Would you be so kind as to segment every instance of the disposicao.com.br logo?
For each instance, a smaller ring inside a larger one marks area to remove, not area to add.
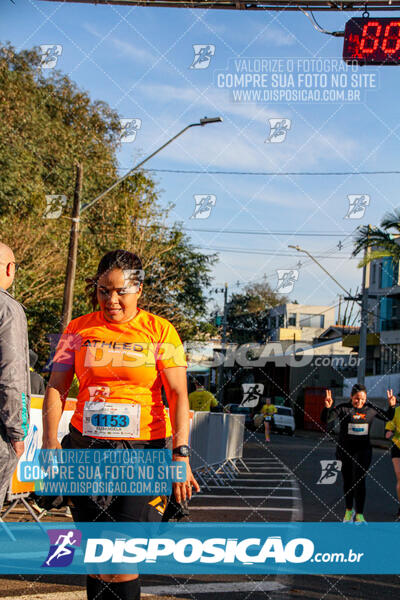
[[[52,572],[74,574],[91,572],[112,573],[131,573],[133,567],[143,574],[315,574],[400,574],[400,562],[393,559],[398,546],[400,522],[369,523],[362,526],[346,526],[339,522],[310,523],[300,522],[278,523],[239,523],[229,522],[207,523],[149,523],[113,522],[79,523],[79,529],[65,524],[54,527],[55,523],[7,523],[0,528],[0,574],[16,574]]]
[[[249,538],[240,540],[231,538],[210,538],[202,540],[195,538],[184,538],[177,541],[170,538],[132,538],[112,540],[107,538],[87,540],[84,563],[104,563],[110,560],[114,563],[154,563],[169,556],[175,563],[186,564],[202,563],[207,564],[215,564],[240,563],[244,565],[264,564],[269,561],[279,564],[289,563],[298,564],[310,561],[323,562],[359,562],[364,553],[356,553],[351,549],[346,553],[314,553],[315,549],[313,541],[307,538],[293,538],[285,544],[280,536],[271,536],[265,539],[259,538]]]
[[[74,529],[52,529],[47,531],[48,537],[49,535],[50,546],[48,554],[42,566],[43,567],[67,567],[72,563],[75,553],[75,549],[81,545],[82,535],[81,531]]]

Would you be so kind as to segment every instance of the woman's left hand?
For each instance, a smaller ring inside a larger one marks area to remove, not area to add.
[[[387,392],[387,398],[390,406],[392,407],[396,406],[396,398],[393,394],[393,390],[392,389],[388,389]]]
[[[191,499],[193,491],[198,492],[200,491],[200,487],[198,483],[194,477],[187,457],[173,456],[173,463],[178,462],[184,462],[186,465],[186,480],[179,482],[173,482],[173,488],[174,492],[177,502],[180,502]]]

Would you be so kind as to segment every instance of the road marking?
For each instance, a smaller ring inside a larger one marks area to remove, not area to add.
[[[268,474],[269,471],[251,471],[249,472],[245,472],[238,474],[236,474],[236,477],[238,477],[243,474],[244,475],[248,474],[253,475],[264,475]],[[289,471],[283,471],[271,473],[271,475],[284,475],[291,474],[291,471],[287,470]]]
[[[252,486],[236,486],[236,484],[233,488],[233,486],[229,486],[229,489],[249,489],[270,490],[292,490],[293,486],[288,487],[280,486],[256,486],[258,487]],[[227,485],[227,484],[224,486],[219,486],[215,485],[205,486],[208,489],[226,489]]]
[[[221,592],[236,593],[241,592],[272,591],[283,591],[287,586],[275,581],[255,581],[242,581],[188,584],[165,586],[142,586],[141,593],[142,597],[158,596],[162,597],[178,595],[184,600],[181,595],[187,593],[191,599],[194,594]],[[31,595],[27,594],[19,595],[19,600],[59,600],[61,596],[63,600],[86,600],[87,596],[86,591],[77,590],[68,592],[49,592],[44,591],[38,594]],[[2,600],[15,600],[16,596],[2,597]]]
[[[230,510],[253,511],[287,511],[292,512],[297,511],[300,509],[292,508],[284,508],[278,507],[280,508],[270,507],[269,508],[263,507],[259,507],[245,506],[241,507],[225,506],[206,506],[202,507],[190,506],[189,509],[190,511],[195,510]]]
[[[63,600],[86,600],[87,598],[86,591],[75,590],[77,591],[63,592],[53,592],[49,593],[45,591],[38,594],[31,595],[27,594],[18,595],[19,600],[58,600],[62,597]],[[9,596],[7,597],[2,597],[1,600],[16,600],[16,596]]]
[[[267,483],[276,482],[295,483],[295,479],[291,478],[283,478],[285,479],[279,478],[281,479],[266,479],[262,480]],[[246,478],[242,478],[244,479],[237,480],[241,482],[246,481],[251,482],[260,483],[260,479]],[[237,487],[234,484],[235,480],[231,480],[229,484],[233,487]]]
[[[187,584],[168,586],[146,586],[142,587],[142,592],[149,594],[160,595],[173,595],[177,594],[181,595],[186,593],[193,598],[192,594],[199,593],[232,592],[231,593],[243,592],[272,591],[282,590],[287,587],[275,581],[234,581],[230,582],[219,582],[205,583]]]
[[[234,498],[238,499],[243,498],[258,498],[266,500],[268,497],[272,500],[296,500],[301,498],[293,496],[272,496],[266,497],[262,495],[238,495],[228,494],[214,495],[203,494],[192,497],[192,502],[194,499],[209,498]]]

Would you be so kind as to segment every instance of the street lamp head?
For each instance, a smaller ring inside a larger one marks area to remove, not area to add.
[[[294,249],[298,251],[302,251],[302,249],[297,245],[288,245],[288,248],[290,248]]]
[[[212,123],[222,122],[224,120],[220,117],[216,117],[212,118],[205,117],[201,119],[200,120],[200,125],[203,126],[207,124]]]

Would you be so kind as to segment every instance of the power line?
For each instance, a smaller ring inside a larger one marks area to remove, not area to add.
[[[206,229],[182,228],[182,231],[189,231],[199,233],[213,233],[254,235],[262,235],[285,236],[293,236],[316,237],[343,237],[343,233],[317,232],[299,232],[295,231],[289,232],[272,231],[268,231],[236,230]],[[354,231],[349,235],[353,235]]]
[[[225,248],[197,246],[194,245],[193,247],[198,249],[205,250],[209,250],[215,252],[228,252],[249,254],[264,255],[269,256],[292,257],[298,257],[298,254],[277,252],[273,250],[269,250],[261,251],[254,250],[252,251],[241,248]],[[314,255],[316,258],[331,259],[339,260],[345,258],[352,260],[358,260],[358,257],[348,256],[343,256],[321,255]]]
[[[224,175],[235,175],[258,176],[345,176],[358,175],[362,176],[367,175],[400,175],[400,170],[380,171],[335,171],[317,172],[297,171],[293,172],[271,171],[260,172],[244,171],[218,171],[196,170],[174,169],[150,169],[143,169],[143,171],[159,173],[188,174]],[[119,170],[129,170],[129,168],[119,168]]]

